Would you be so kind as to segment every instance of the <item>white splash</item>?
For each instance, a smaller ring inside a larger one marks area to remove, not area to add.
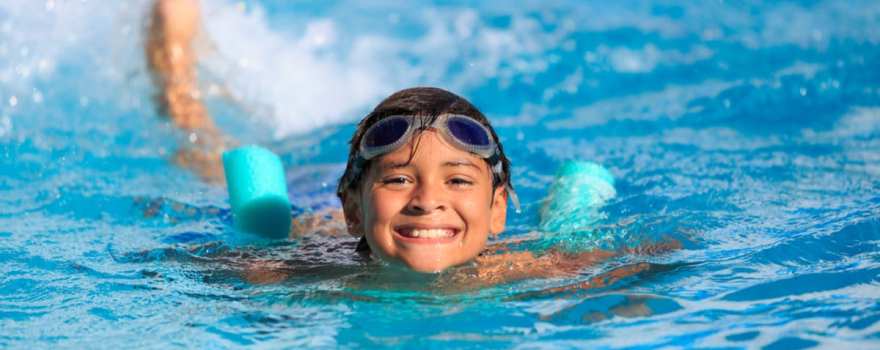
[[[205,33],[210,43],[204,52],[203,69],[209,95],[228,93],[247,115],[269,122],[276,137],[307,132],[323,126],[355,121],[392,91],[416,85],[440,86],[466,95],[491,80],[499,89],[534,83],[534,78],[559,62],[552,52],[556,47],[568,51],[580,49],[569,34],[634,29],[674,40],[696,34],[706,42],[733,41],[752,48],[792,44],[821,48],[829,42],[843,38],[880,43],[880,27],[870,25],[880,12],[877,2],[822,2],[808,6],[786,4],[768,5],[766,14],[755,18],[747,10],[717,3],[682,6],[680,19],[652,14],[651,1],[625,5],[572,3],[553,5],[557,11],[547,11],[544,2],[526,2],[516,9],[501,3],[480,3],[479,8],[378,3],[371,6],[394,8],[382,16],[363,16],[354,9],[340,8],[322,16],[283,18],[297,23],[281,29],[257,4],[220,0],[202,0]],[[68,95],[89,105],[112,103],[126,110],[150,111],[149,84],[142,55],[143,31],[150,0],[134,0],[125,2],[8,0],[0,2],[0,102],[0,113],[16,119],[16,112],[39,105],[43,108],[60,108],[51,99]],[[616,72],[648,73],[664,65],[686,64],[712,57],[711,45],[671,49],[657,43],[605,43],[582,53],[584,59],[558,85],[547,88],[544,101],[562,94],[572,94],[592,86],[591,66],[603,65]],[[492,24],[493,15],[507,18],[505,25]],[[409,20],[414,29],[394,26]],[[10,97],[16,96],[15,106],[10,106]],[[835,25],[844,20],[853,25]],[[591,112],[590,107],[575,115]],[[677,116],[679,110],[666,112]],[[723,28],[739,28],[732,32]]]
[[[216,55],[208,55],[203,64],[252,115],[275,124],[275,137],[305,132],[322,126],[357,120],[373,105],[395,90],[416,85],[431,85],[459,90],[481,84],[487,79],[497,77],[507,86],[518,75],[543,72],[549,64],[542,54],[550,43],[559,39],[560,34],[544,33],[535,20],[520,16],[513,16],[509,29],[499,30],[483,24],[474,10],[464,9],[441,11],[428,8],[415,11],[414,16],[423,17],[424,33],[416,38],[405,39],[376,32],[361,32],[345,26],[339,19],[323,18],[308,19],[301,32],[292,34],[279,31],[270,27],[265,13],[258,6],[244,12],[239,5],[218,0],[205,3],[204,15],[207,34],[214,46]],[[389,16],[389,22],[400,21],[399,17]]]

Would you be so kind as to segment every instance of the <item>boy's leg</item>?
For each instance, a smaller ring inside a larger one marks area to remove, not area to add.
[[[159,91],[157,101],[164,113],[168,115],[175,126],[188,132],[189,145],[180,149],[174,157],[176,163],[195,172],[205,180],[211,182],[224,182],[224,176],[220,156],[229,142],[214,124],[201,100],[196,71],[197,59],[193,44],[200,26],[200,12],[198,0],[157,0],[152,9],[147,41],[145,48],[146,59],[154,81]]]
[[[198,0],[157,0],[152,10],[146,49],[147,60],[154,79],[161,91],[157,97],[160,104],[176,126],[189,131],[209,131],[214,129],[214,125],[201,101],[196,75],[196,56],[192,45],[200,25],[200,14]]]

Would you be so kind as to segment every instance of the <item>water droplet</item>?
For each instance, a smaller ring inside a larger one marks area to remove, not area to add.
[[[387,18],[389,23],[394,24],[395,24],[399,23],[400,19],[400,14],[398,13],[390,13]]]
[[[17,96],[11,96],[8,101],[8,102],[11,107],[14,107],[18,104],[18,100]]]
[[[3,116],[0,120],[0,137],[4,137],[5,136],[11,132],[12,126],[11,118],[7,116]]]
[[[42,103],[44,99],[43,95],[39,90],[33,89],[33,93],[32,98],[34,102],[38,104]]]
[[[210,84],[207,89],[209,94],[212,95],[218,95],[222,92],[221,91],[220,87],[216,84]]]
[[[48,0],[47,2],[46,0],[45,7],[46,11],[53,11],[55,7],[55,1],[53,0]]]
[[[188,138],[190,143],[194,143],[198,141],[198,135],[195,133],[190,133]]]
[[[22,78],[26,78],[30,76],[31,72],[31,71],[30,67],[22,65],[17,67],[16,70]]]
[[[50,63],[47,59],[40,59],[37,65],[39,71],[41,72],[45,72],[49,69]]]
[[[729,99],[725,99],[723,102],[724,107],[726,108],[730,108],[731,106],[731,101]]]
[[[598,56],[596,53],[590,52],[588,52],[584,54],[584,60],[588,63],[594,63],[598,60]]]
[[[799,89],[799,94],[802,96],[806,96],[807,92],[807,90],[803,87]]]

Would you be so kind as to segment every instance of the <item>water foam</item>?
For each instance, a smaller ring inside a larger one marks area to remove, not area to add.
[[[456,90],[468,89],[490,78],[499,78],[508,85],[519,73],[544,71],[548,64],[540,55],[550,43],[558,40],[558,35],[544,33],[535,20],[520,16],[512,18],[509,29],[496,29],[482,22],[475,11],[470,9],[439,10],[425,9],[414,13],[421,22],[423,33],[415,38],[401,38],[347,25],[336,19],[324,18],[308,19],[299,33],[289,34],[271,27],[264,10],[258,7],[246,8],[223,1],[207,2],[204,10],[207,33],[216,50],[204,62],[211,74],[219,77],[235,97],[250,107],[256,117],[270,121],[276,126],[275,137],[306,132],[320,127],[359,119],[368,107],[395,90],[416,85],[434,85]],[[390,16],[388,22],[400,21],[398,17]]]
[[[560,58],[549,52],[558,48],[579,51],[582,58],[566,80],[544,91],[544,102],[560,94],[574,94],[596,84],[590,73],[599,64],[619,73],[644,74],[666,65],[685,65],[714,56],[711,44],[669,49],[661,43],[611,42],[583,47],[570,34],[584,31],[597,32],[634,28],[671,40],[698,35],[703,42],[728,41],[751,47],[790,45],[822,47],[833,41],[848,38],[864,42],[878,42],[880,32],[867,26],[836,26],[840,18],[867,23],[880,11],[880,6],[848,6],[833,2],[810,6],[786,5],[771,6],[769,15],[752,20],[747,6],[740,8],[723,4],[671,7],[668,15],[656,14],[650,2],[623,6],[608,4],[559,5],[549,9],[539,1],[515,9],[495,4],[482,4],[480,9],[455,6],[437,6],[374,4],[365,15],[342,6],[312,16],[269,13],[259,5],[225,0],[202,0],[205,36],[202,66],[208,85],[221,88],[206,91],[229,93],[245,113],[271,125],[275,137],[305,133],[325,126],[355,121],[383,97],[396,90],[415,85],[440,86],[466,95],[486,85],[502,90],[519,85],[534,85],[535,77],[557,65]],[[98,101],[131,101],[127,108],[148,108],[148,81],[142,56],[143,30],[150,1],[142,0],[124,4],[112,3],[11,0],[0,3],[0,119],[7,136],[17,124],[15,108],[42,103],[53,94],[34,85],[35,80],[52,81],[59,95],[77,93],[82,104]],[[72,72],[58,70],[66,64],[89,63],[90,69]],[[297,22],[284,30],[278,28],[277,21]],[[749,28],[736,33],[728,33],[727,27]],[[796,21],[781,20],[792,16]]]

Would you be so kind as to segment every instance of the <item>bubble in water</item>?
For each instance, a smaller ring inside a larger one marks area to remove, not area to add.
[[[43,94],[38,90],[37,89],[33,89],[33,91],[32,98],[35,103],[39,104],[43,102],[44,100]]]
[[[8,101],[10,106],[13,107],[14,107],[18,104],[18,100],[17,96],[11,96]]]

